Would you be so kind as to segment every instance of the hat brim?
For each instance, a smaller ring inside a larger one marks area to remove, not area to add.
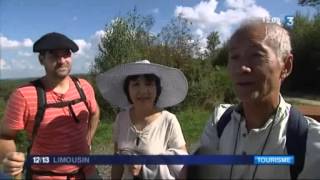
[[[131,63],[127,64],[122,64],[115,67],[97,76],[97,85],[103,97],[112,105],[117,106],[121,108],[126,108],[130,106],[130,104],[124,92],[123,87],[124,81],[126,77],[131,75],[148,74],[154,74],[160,78],[160,82],[162,89],[161,93],[157,102],[156,106],[161,108],[168,107],[175,105],[183,101],[187,94],[188,88],[188,84],[186,79],[183,73],[178,69],[165,66],[159,64],[147,63]]]

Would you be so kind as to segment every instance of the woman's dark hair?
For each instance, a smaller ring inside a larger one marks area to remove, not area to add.
[[[139,75],[135,75],[127,76],[125,80],[123,85],[123,89],[126,95],[129,102],[130,103],[132,104],[133,103],[130,97],[129,92],[129,82],[133,80],[135,80],[142,76],[143,77],[147,80],[145,81],[155,81],[156,87],[156,96],[154,104],[156,104],[161,93],[161,87],[160,78],[154,74],[141,74]]]

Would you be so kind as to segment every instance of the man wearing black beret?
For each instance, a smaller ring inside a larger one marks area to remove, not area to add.
[[[74,53],[78,51],[79,49],[76,43],[64,35],[59,33],[53,32],[45,35],[35,42],[33,48],[33,52],[40,52],[49,50],[64,49],[70,50]]]
[[[16,89],[11,95],[7,105],[5,113],[0,125],[0,160],[3,164],[4,169],[7,174],[14,176],[21,174],[22,170],[26,169],[26,178],[39,179],[47,178],[56,179],[62,177],[68,179],[82,179],[99,178],[94,166],[69,165],[59,164],[24,166],[25,158],[24,153],[17,152],[14,140],[19,131],[26,130],[30,144],[27,155],[90,155],[91,143],[99,122],[99,108],[97,104],[92,86],[85,79],[79,79],[70,75],[72,64],[72,53],[78,52],[79,48],[76,43],[64,35],[56,32],[52,32],[44,35],[34,43],[33,52],[39,53],[39,62],[45,68],[46,74],[40,78]]]

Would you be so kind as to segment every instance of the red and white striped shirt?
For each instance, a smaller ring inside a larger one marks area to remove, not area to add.
[[[90,152],[87,140],[88,126],[90,115],[85,103],[81,102],[71,106],[80,122],[77,124],[68,107],[68,106],[60,108],[46,108],[44,116],[39,128],[32,147],[31,154],[36,155],[84,155]],[[11,95],[7,105],[3,120],[6,124],[5,126],[14,130],[26,130],[29,139],[31,138],[34,125],[34,121],[37,110],[37,93],[35,87],[30,83],[15,90]],[[47,104],[77,99],[81,97],[73,82],[69,77],[69,89],[63,94],[56,93],[51,89],[45,89]],[[93,88],[86,80],[80,78],[80,83],[86,97],[90,112],[94,113],[97,109],[97,105]],[[33,166],[33,169],[49,170],[55,172],[71,172],[78,169],[78,166],[72,165],[52,165],[44,166]]]

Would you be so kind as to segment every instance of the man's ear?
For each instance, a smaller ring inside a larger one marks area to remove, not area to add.
[[[291,74],[293,66],[293,56],[294,55],[291,54],[287,55],[287,56],[283,58],[283,64],[281,74],[281,80],[283,80],[289,76]]]

